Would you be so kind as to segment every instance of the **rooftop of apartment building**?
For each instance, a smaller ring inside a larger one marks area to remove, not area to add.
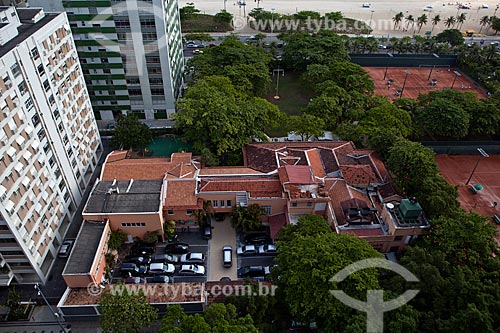
[[[161,192],[163,180],[138,180],[130,179],[127,181],[118,180],[108,181],[99,181],[93,189],[85,207],[83,213],[126,213],[149,212],[158,212],[160,208]]]
[[[106,226],[106,224],[102,222],[84,221],[81,227],[72,251],[62,274],[64,275],[81,274],[89,273],[90,272],[101,240]]]
[[[0,48],[0,57],[2,57],[20,44],[25,40],[31,36],[37,31],[41,29],[59,15],[58,13],[49,13],[51,14],[44,13],[42,9],[38,8],[16,8],[17,15],[21,24],[17,28],[17,35],[6,42]],[[9,29],[9,24],[0,25],[0,29]],[[12,7],[0,7],[0,11],[5,11]]]

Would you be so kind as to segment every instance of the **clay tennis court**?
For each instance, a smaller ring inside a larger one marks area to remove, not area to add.
[[[467,210],[472,210],[484,216],[491,217],[494,215],[500,216],[500,155],[491,155],[487,158],[483,158],[478,154],[476,155],[436,155],[436,161],[439,167],[441,173],[450,184],[459,186],[458,190],[461,207]],[[484,187],[475,195],[470,189],[470,185],[480,184]],[[479,158],[482,158],[467,187],[465,184]]]
[[[402,97],[411,98],[417,98],[420,93],[426,93],[430,91],[442,90],[453,86],[453,89],[463,91],[473,91],[477,93],[479,98],[483,98],[487,97],[486,92],[464,76],[455,75],[456,68],[436,67],[437,68],[427,67],[389,67],[385,76],[386,67],[363,67],[369,73],[375,84],[375,94],[389,97],[391,100],[400,97],[397,90],[403,90]],[[430,80],[436,80],[436,84],[432,86]],[[392,80],[390,87],[388,84],[389,80]],[[404,83],[406,76],[406,85]],[[405,74],[408,70],[408,75]]]

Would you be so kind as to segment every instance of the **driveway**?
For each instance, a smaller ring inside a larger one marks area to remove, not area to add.
[[[232,280],[237,280],[237,268],[236,245],[236,233],[230,222],[230,218],[228,215],[224,221],[216,221],[214,225],[213,234],[209,247],[210,257],[210,268],[208,281],[218,281],[223,277],[228,277]],[[223,257],[222,248],[226,245],[230,245],[233,249],[233,257],[232,255],[233,262],[232,267],[226,269],[223,265]]]

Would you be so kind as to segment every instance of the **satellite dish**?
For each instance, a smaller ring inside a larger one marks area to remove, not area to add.
[[[386,206],[388,210],[391,210],[395,208],[394,204],[390,203],[387,203]]]

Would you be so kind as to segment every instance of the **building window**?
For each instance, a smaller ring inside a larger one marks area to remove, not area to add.
[[[220,207],[223,208],[225,207],[225,200],[220,200]]]
[[[48,92],[50,88],[50,85],[48,80],[45,80],[43,83],[43,87],[46,92]]]
[[[232,201],[231,200],[227,200],[226,205],[229,209],[230,208],[232,207]]]
[[[218,200],[213,200],[212,202],[212,206],[215,208],[219,207],[218,206]]]
[[[25,106],[27,110],[30,110],[33,106],[33,102],[31,98],[28,98],[25,102]]]
[[[169,209],[168,211],[167,209],[167,214],[170,215],[174,215],[174,210]]]
[[[45,74],[45,71],[42,64],[40,64],[37,68],[37,70],[40,76],[41,75]]]
[[[16,77],[20,74],[20,70],[19,66],[16,61],[16,63],[15,63],[10,67],[11,71],[14,76],[15,77]]]
[[[192,215],[193,214],[193,210],[192,209],[188,209],[187,211],[186,209],[186,215]]]
[[[19,83],[18,88],[22,96],[23,95],[27,92],[27,87],[25,82],[23,81]]]
[[[262,208],[265,214],[269,216],[270,215],[272,214],[272,207],[270,206],[262,206]]]
[[[403,240],[403,236],[396,236],[394,239],[394,241],[402,241]]]
[[[142,222],[133,222],[129,223],[121,223],[121,226],[124,227],[145,227],[146,225],[146,223]]]
[[[307,207],[312,207],[312,202],[307,202]]]
[[[292,202],[292,207],[297,207],[297,203],[296,202]]]

